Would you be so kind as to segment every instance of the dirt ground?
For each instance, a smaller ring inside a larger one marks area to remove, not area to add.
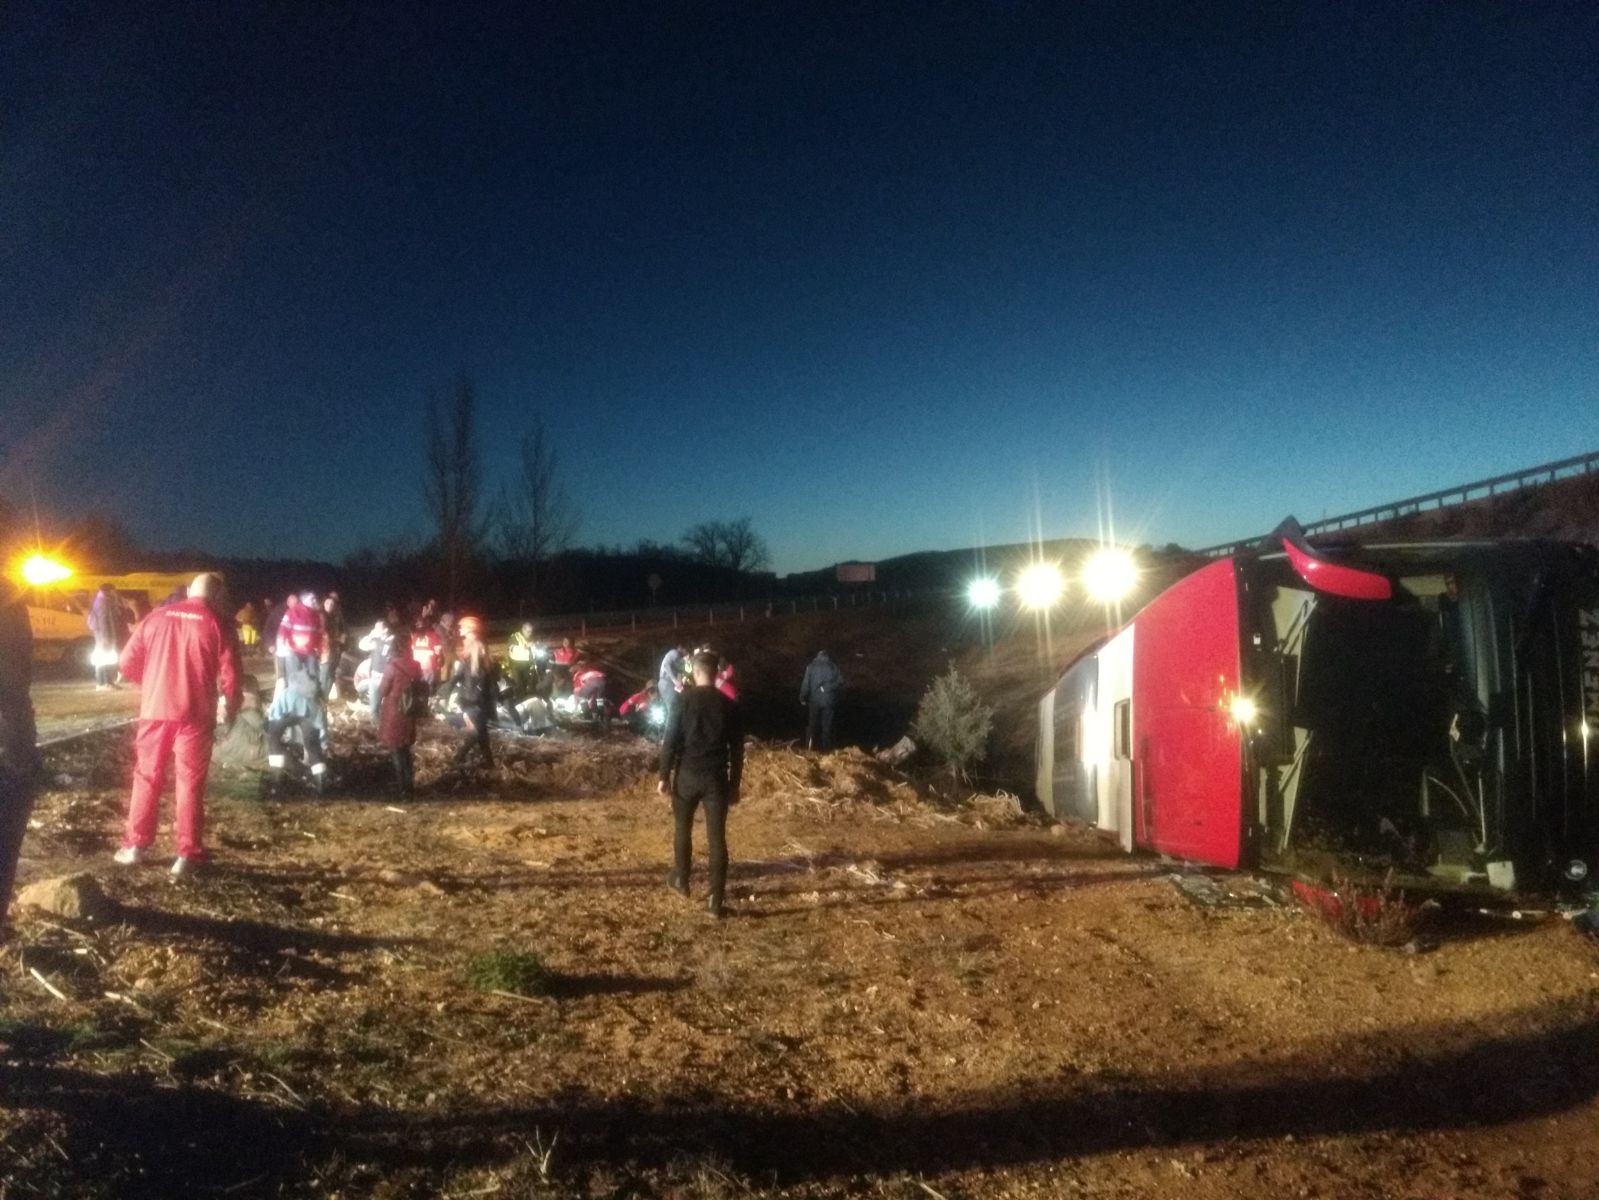
[[[101,919],[76,923],[24,911],[0,957],[0,1196],[832,1197],[1231,1196],[1472,1198],[1599,1197],[1599,952],[1560,918],[1456,915],[1434,927],[1437,948],[1413,954],[1349,943],[1315,918],[1236,877],[1214,877],[1238,901],[1210,907],[1173,885],[1173,865],[1118,853],[1084,830],[1051,829],[1003,795],[950,805],[852,749],[821,759],[769,740],[752,750],[745,797],[731,819],[733,916],[720,923],[664,887],[670,822],[652,783],[652,747],[619,730],[502,742],[494,771],[450,769],[444,732],[428,732],[414,802],[398,804],[365,727],[346,717],[335,733],[339,794],[262,799],[250,776],[215,779],[210,874],[172,885],[161,867],[112,867],[128,769],[125,729],[54,747],[23,864],[24,882],[88,870],[116,903]],[[799,719],[793,646],[767,660],[741,647],[740,669],[768,736]],[[490,951],[535,953],[550,973],[542,995],[499,994],[472,985],[473,964]],[[891,650],[877,625],[861,622],[793,631],[794,646],[827,635],[847,673]],[[895,690],[973,646],[928,621],[918,653],[899,652]],[[1035,668],[1020,642],[989,658],[991,682]],[[657,651],[619,641],[603,647],[618,676]],[[856,724],[892,723],[861,707]]]

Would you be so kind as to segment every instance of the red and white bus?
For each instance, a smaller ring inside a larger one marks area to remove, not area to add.
[[[1078,818],[1114,835],[1122,846],[1223,867],[1278,871],[1314,877],[1387,878],[1401,886],[1440,890],[1585,895],[1599,882],[1599,550],[1580,544],[1533,541],[1311,547],[1290,519],[1258,551],[1215,560],[1163,591],[1120,630],[1075,659],[1041,703],[1036,785],[1041,802],[1056,818]]]

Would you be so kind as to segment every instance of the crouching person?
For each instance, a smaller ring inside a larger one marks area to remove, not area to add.
[[[285,685],[274,698],[267,714],[268,792],[277,792],[286,772],[285,736],[292,730],[299,731],[313,788],[320,794],[326,793],[328,780],[325,750],[328,727],[321,685],[321,664],[316,658],[295,655],[285,661]]]
[[[619,707],[618,714],[636,733],[646,736],[658,736],[665,724],[665,709],[660,697],[657,683],[651,681],[640,691],[628,697]]]
[[[412,748],[416,740],[418,722],[427,709],[427,685],[423,678],[421,666],[413,659],[409,632],[398,628],[389,647],[389,654],[382,678],[373,682],[373,693],[378,703],[379,740],[390,750],[400,796],[409,800],[414,790],[414,768]]]

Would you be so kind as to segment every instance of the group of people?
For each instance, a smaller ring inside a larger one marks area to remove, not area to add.
[[[110,585],[98,592],[88,620],[96,641],[96,687],[111,687],[123,680],[141,687],[130,802],[116,862],[129,866],[145,860],[155,839],[161,795],[171,775],[175,794],[175,877],[190,873],[204,857],[204,794],[217,727],[231,725],[245,697],[244,646],[270,645],[274,667],[272,694],[264,710],[268,792],[281,788],[297,743],[313,788],[328,787],[328,702],[337,695],[346,638],[339,596],[304,592],[230,613],[221,577],[201,574],[134,624]],[[521,722],[530,702],[609,717],[605,674],[568,637],[551,647],[537,640],[531,622],[511,634],[503,668],[485,640],[481,619],[452,616],[431,602],[412,614],[392,605],[357,644],[364,657],[351,682],[365,696],[379,739],[391,754],[399,793],[408,797],[414,789],[413,748],[420,720],[437,711],[465,733],[455,758],[494,762],[489,732],[496,723]],[[711,647],[676,644],[662,658],[656,679],[622,703],[617,713],[641,732],[660,737],[660,789],[672,799],[674,818],[673,888],[687,895],[693,820],[704,810],[710,862],[710,912],[722,914],[727,871],[726,812],[737,801],[743,762],[743,727],[734,665]],[[32,645],[25,608],[13,598],[0,606],[0,916],[9,897],[39,762],[28,684]],[[806,668],[799,696],[810,712],[807,744],[828,750],[843,677],[824,650]]]

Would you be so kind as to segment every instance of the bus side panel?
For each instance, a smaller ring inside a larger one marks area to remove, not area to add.
[[[1235,565],[1230,558],[1210,565],[1178,582],[1143,609],[1134,622],[1137,633],[1133,662],[1135,790],[1134,805],[1139,844],[1178,857],[1226,867],[1239,866],[1243,840],[1243,783],[1241,739],[1228,705],[1239,687],[1240,660],[1238,595]]]
[[[1087,654],[1078,659],[1062,676],[1053,692],[1052,784],[1053,814],[1058,820],[1075,819],[1097,826],[1099,814],[1095,712],[1099,668],[1097,654]]]

